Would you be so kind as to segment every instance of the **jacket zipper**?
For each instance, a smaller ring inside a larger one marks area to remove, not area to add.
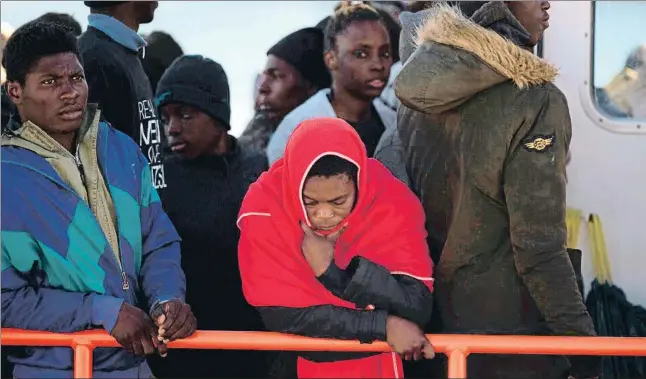
[[[86,178],[84,170],[79,154],[80,147],[77,144],[76,152],[73,157],[77,166],[77,168],[80,174],[81,180],[84,186],[86,185]],[[115,252],[115,259],[119,266],[121,274],[121,278],[122,290],[126,291],[130,288],[128,279],[123,267],[120,257],[118,259]]]
[[[77,146],[75,154],[71,154],[68,150],[64,149],[62,150],[70,155],[74,160],[79,171],[81,180],[84,186],[86,185],[86,181],[84,169],[79,155],[79,144]],[[121,274],[122,289],[125,291],[130,289],[129,282],[121,261],[121,256],[117,257],[117,253],[115,251],[114,257],[119,267]],[[6,128],[1,134],[6,136],[10,138],[16,137],[16,133],[11,128]],[[56,183],[61,184],[61,182],[41,172],[30,167],[30,169],[44,175],[51,180]],[[69,186],[63,185],[65,187],[74,194],[80,199],[83,198],[71,188]],[[99,222],[95,214],[94,216],[98,223]]]
[[[76,149],[76,154],[74,155],[74,159],[75,161],[80,174],[81,180],[84,186],[86,185],[86,181],[84,169],[81,161],[79,155],[79,151],[80,149],[78,145]]]

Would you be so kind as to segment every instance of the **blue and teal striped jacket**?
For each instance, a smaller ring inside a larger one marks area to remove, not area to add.
[[[152,184],[150,168],[140,149],[132,139],[103,122],[96,122],[89,128],[98,128],[96,149],[99,166],[113,201],[117,219],[117,230],[122,270],[96,218],[88,205],[62,178],[47,160],[29,149],[15,146],[2,146],[1,153],[2,196],[1,200],[2,288],[2,327],[58,332],[73,332],[96,328],[113,329],[122,302],[135,305],[148,312],[157,302],[177,298],[184,300],[185,278],[180,265],[180,238],[161,206],[159,198]],[[16,367],[15,373],[27,377],[72,377],[73,354],[70,348],[28,348],[25,354],[9,356]],[[110,373],[137,368],[145,360],[121,349],[100,348],[94,351],[94,370],[103,377],[111,377]],[[125,278],[129,286],[122,285]]]

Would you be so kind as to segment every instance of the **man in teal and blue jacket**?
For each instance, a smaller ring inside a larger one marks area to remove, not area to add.
[[[66,333],[98,328],[106,329],[124,348],[99,348],[94,351],[94,378],[150,378],[151,374],[144,356],[156,352],[165,354],[167,341],[189,336],[195,331],[196,321],[189,307],[184,303],[185,278],[180,266],[180,238],[163,210],[153,184],[148,163],[135,141],[100,120],[100,112],[94,104],[87,104],[88,89],[75,37],[59,24],[31,22],[18,29],[7,42],[2,61],[7,73],[6,93],[17,108],[21,122],[10,123],[1,140],[2,199],[1,204],[2,228],[2,327]],[[14,378],[72,378],[73,352],[68,348],[27,347],[19,354],[11,354],[9,359],[15,365]]]

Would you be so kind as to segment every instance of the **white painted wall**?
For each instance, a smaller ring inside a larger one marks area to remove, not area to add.
[[[612,274],[614,282],[625,291],[629,301],[646,307],[646,120],[631,120],[621,123],[605,118],[597,112],[590,94],[589,83],[592,77],[592,6],[590,1],[553,1],[550,13],[550,27],[547,31],[544,42],[544,57],[558,66],[561,74],[557,83],[568,99],[573,123],[572,158],[569,168],[568,205],[583,211],[585,215],[596,212],[603,221]],[[645,27],[629,22],[615,22],[615,27],[597,31],[598,35],[612,32],[618,45],[624,41],[620,36],[635,35],[641,37],[641,43],[646,43],[646,32],[639,32]],[[582,223],[579,246],[584,252],[583,272],[588,291],[593,278],[593,271],[591,266],[587,223]],[[612,66],[617,64],[598,60],[619,59],[612,54],[597,54],[597,65]],[[642,20],[646,19],[646,2],[631,2],[635,12],[643,13]]]

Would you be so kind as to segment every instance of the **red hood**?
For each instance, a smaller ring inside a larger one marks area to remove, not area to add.
[[[314,162],[323,155],[334,154],[354,162],[358,167],[358,198],[355,208],[342,224],[348,225],[336,244],[334,259],[341,268],[345,268],[353,257],[361,256],[384,267],[393,273],[409,275],[420,279],[432,289],[432,265],[426,241],[425,218],[421,203],[409,189],[376,160],[367,158],[364,145],[355,130],[343,120],[322,118],[306,121],[299,125],[288,141],[284,157],[280,159],[249,188],[241,207],[238,223],[241,232],[238,253],[244,293],[247,300],[252,306],[275,306],[304,307],[327,304],[355,308],[355,305],[338,298],[323,287],[304,258],[301,249],[303,234],[299,221],[307,219],[301,196],[304,178]]]
[[[303,188],[307,174],[316,161],[326,155],[335,155],[354,163],[358,168],[358,198],[354,209],[348,217],[333,230],[324,232],[330,234],[347,224],[355,214],[361,214],[361,209],[365,209],[366,200],[375,195],[368,192],[366,176],[367,156],[365,146],[354,129],[343,120],[336,118],[319,118],[303,122],[295,129],[287,144],[283,158],[276,162],[275,166],[283,166],[283,188],[284,202],[289,207],[288,211],[297,219],[306,222],[311,227],[302,198]]]

